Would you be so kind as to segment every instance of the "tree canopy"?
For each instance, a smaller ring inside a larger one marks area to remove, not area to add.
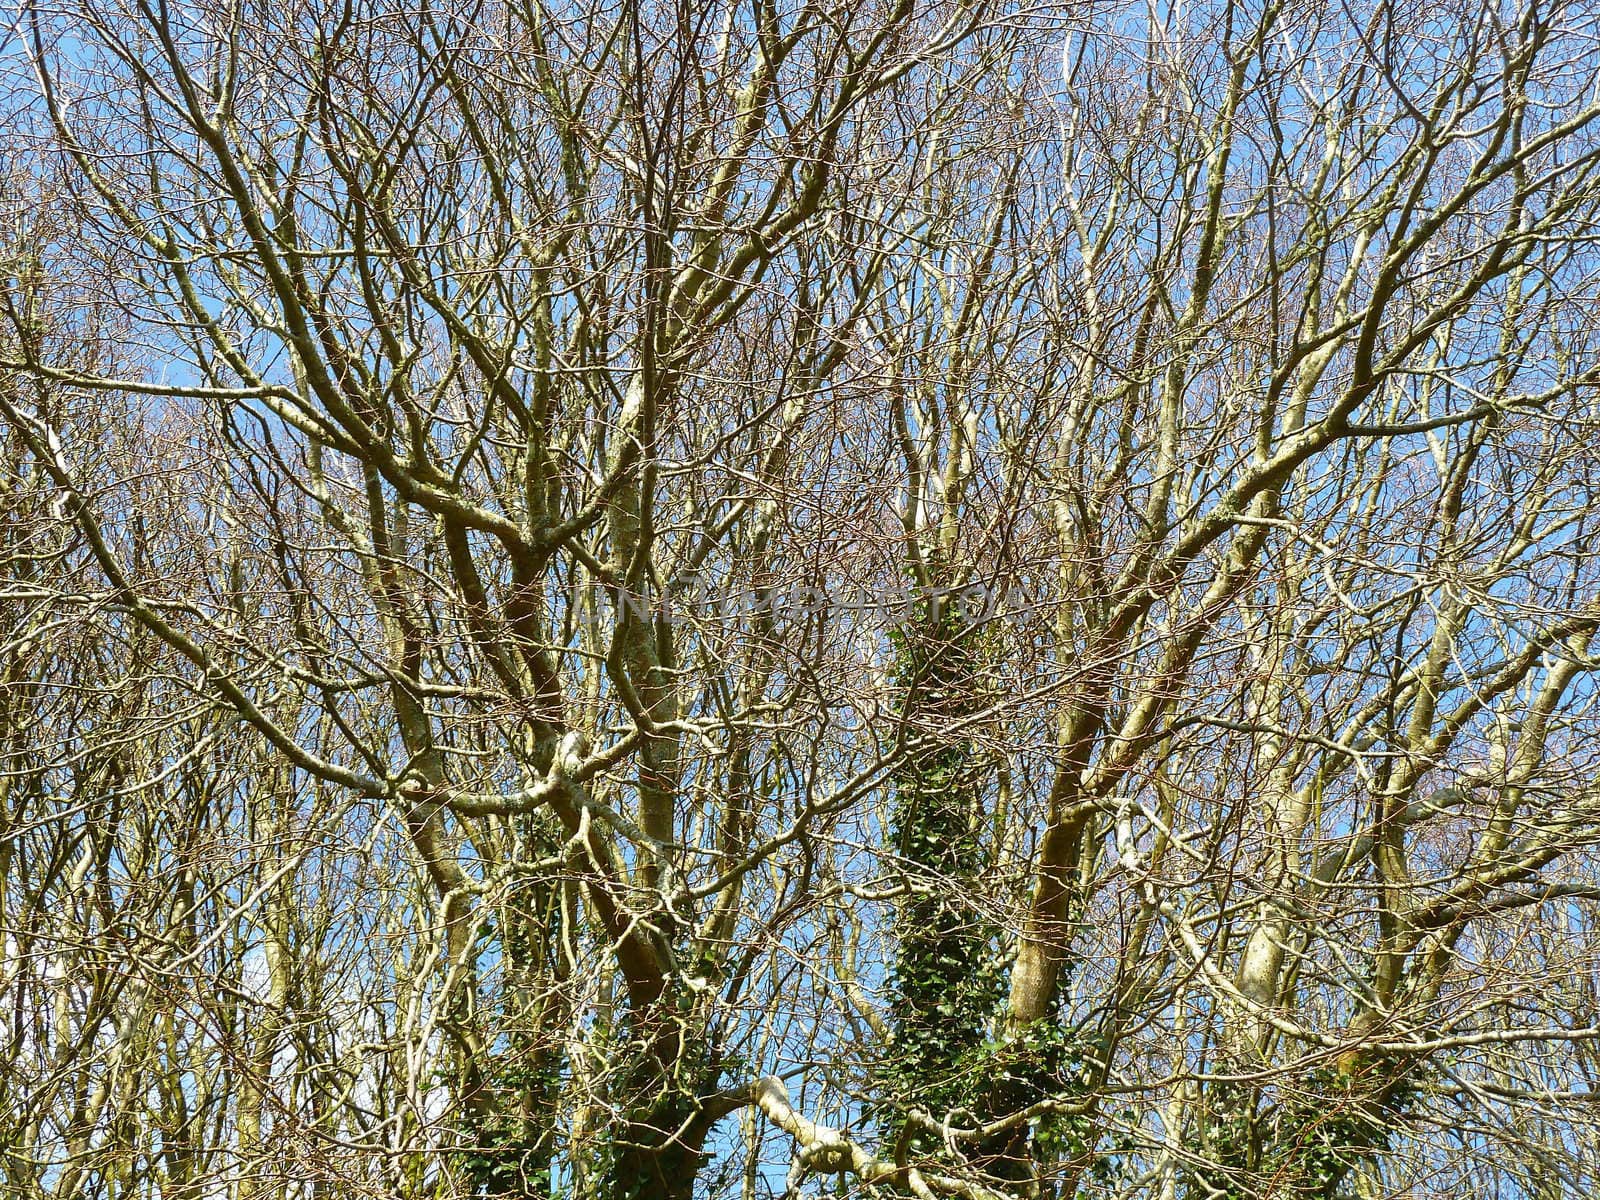
[[[1003,1200],[1562,1196],[1600,1190],[1600,788],[1600,558],[1600,12],[1580,0],[1004,4],[985,0],[623,0],[620,4],[355,0],[23,0],[0,48],[0,1198],[681,1200],[814,1193]]]

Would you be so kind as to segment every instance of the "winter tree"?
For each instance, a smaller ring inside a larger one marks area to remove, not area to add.
[[[551,1197],[646,1200],[817,1194],[1010,1200],[1576,1195],[1599,1189],[1600,567],[1600,12],[1578,0],[990,4],[987,0],[625,0],[621,3],[24,0],[1,43],[0,388],[0,1195],[20,1200]]]

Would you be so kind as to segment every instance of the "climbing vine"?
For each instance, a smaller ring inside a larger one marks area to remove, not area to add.
[[[1217,1085],[1210,1091],[1213,1114],[1209,1138],[1207,1176],[1195,1194],[1223,1200],[1341,1200],[1350,1193],[1344,1189],[1355,1169],[1381,1155],[1403,1131],[1419,1089],[1413,1069],[1404,1063],[1379,1063],[1363,1055],[1351,1055],[1334,1066],[1321,1066],[1308,1071],[1294,1091],[1263,1107],[1259,1091],[1236,1084]]]
[[[982,823],[988,767],[969,733],[958,726],[982,707],[981,637],[945,597],[922,599],[908,622],[890,632],[901,710],[910,746],[894,778],[890,833],[901,863],[907,892],[892,915],[897,953],[889,974],[889,1014],[895,1040],[880,1069],[883,1094],[878,1113],[889,1137],[899,1133],[908,1104],[930,1111],[960,1108],[969,1100],[974,1066],[971,1048],[988,1043],[1002,988],[998,929],[972,900],[979,891],[973,885],[990,865]]]

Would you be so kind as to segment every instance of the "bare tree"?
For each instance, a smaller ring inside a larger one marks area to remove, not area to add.
[[[1596,1186],[1597,907],[1595,449],[1600,22],[1582,3],[992,7],[982,3],[510,6],[74,3],[22,6],[7,50],[1,489],[5,690],[0,702],[1,1129],[4,1188],[19,1197],[760,1196],[836,1174],[843,1187],[926,1197],[1552,1195]]]

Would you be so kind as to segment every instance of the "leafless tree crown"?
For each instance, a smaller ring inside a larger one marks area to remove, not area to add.
[[[994,4],[991,0],[424,1],[23,0],[0,39],[0,1199],[452,1200],[476,1195],[651,1200],[816,1193],[1002,1200],[1572,1196],[1599,1191],[1600,701],[1600,11],[1584,0]]]

